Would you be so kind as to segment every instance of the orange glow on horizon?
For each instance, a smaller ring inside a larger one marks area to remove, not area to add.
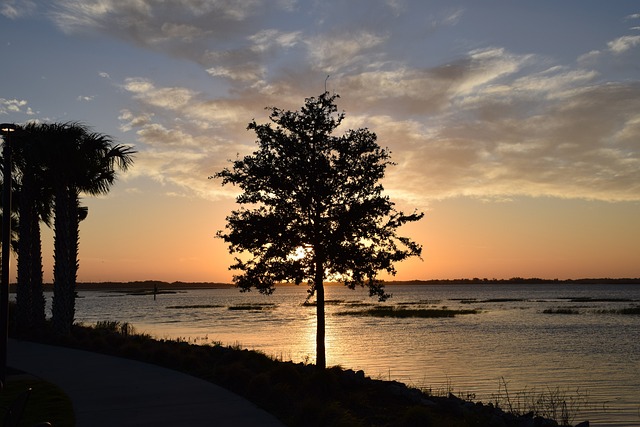
[[[498,203],[459,199],[434,203],[420,222],[403,226],[398,234],[408,236],[423,245],[422,260],[412,258],[396,265],[398,273],[395,277],[380,275],[383,280],[425,280],[432,279],[537,277],[551,279],[563,279],[591,277],[640,277],[640,228],[630,229],[624,225],[640,219],[640,206],[577,201],[525,199],[521,201]],[[232,201],[222,202],[168,198],[162,206],[155,206],[144,195],[122,195],[117,199],[86,199],[90,216],[81,223],[78,281],[83,282],[155,280],[167,281],[231,283],[232,273],[228,268],[234,261],[222,239],[215,238],[215,232],[225,226],[225,216],[235,207]],[[43,256],[45,281],[52,281],[52,231],[43,227]],[[176,221],[170,224],[152,215],[154,209],[161,209]],[[126,212],[118,209],[122,203],[127,206]]]

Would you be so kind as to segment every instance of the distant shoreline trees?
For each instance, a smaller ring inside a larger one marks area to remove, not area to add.
[[[219,231],[217,235],[229,244],[229,252],[239,254],[231,268],[241,272],[233,277],[235,285],[245,292],[254,287],[264,294],[272,293],[277,282],[309,283],[309,296],[315,296],[317,309],[316,365],[320,370],[326,367],[325,343],[324,280],[337,281],[352,289],[357,286],[368,287],[370,295],[383,300],[387,298],[382,281],[377,278],[379,270],[395,275],[394,263],[421,254],[421,247],[410,239],[396,235],[397,228],[406,223],[421,220],[423,213],[406,214],[396,210],[379,181],[384,177],[386,167],[392,164],[389,152],[378,145],[376,135],[367,129],[348,130],[341,136],[332,135],[344,120],[344,113],[337,113],[336,96],[326,92],[318,97],[307,98],[300,111],[287,111],[272,107],[269,124],[250,123],[248,129],[256,132],[258,148],[253,154],[234,161],[231,168],[226,168],[215,175],[224,184],[237,185],[242,191],[236,202],[242,206],[227,217],[226,231]]]
[[[75,289],[78,264],[79,222],[86,218],[88,210],[80,205],[80,196],[84,194],[93,195],[106,194],[115,181],[117,170],[125,171],[132,165],[134,151],[131,147],[114,143],[109,136],[94,132],[86,125],[76,122],[60,123],[30,123],[17,128],[11,146],[15,171],[15,182],[14,201],[18,208],[18,282],[16,296],[17,309],[16,322],[20,329],[36,327],[45,320],[40,222],[50,227],[53,217],[54,237],[54,294],[52,316],[55,331],[61,334],[68,334],[73,323],[75,311]]]

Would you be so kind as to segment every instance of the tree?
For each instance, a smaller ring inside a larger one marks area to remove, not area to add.
[[[43,293],[43,279],[40,222],[43,221],[47,226],[51,225],[51,215],[53,207],[53,200],[50,186],[46,174],[48,166],[44,155],[47,141],[46,126],[35,123],[29,123],[19,129],[13,145],[15,173],[17,188],[14,192],[14,201],[17,206],[20,220],[17,228],[19,237],[18,250],[18,265],[17,272],[18,284],[16,300],[17,304],[17,327],[21,329],[29,329],[43,324],[45,319],[45,301]]]
[[[55,123],[47,126],[48,146],[47,154],[48,168],[47,176],[52,186],[54,201],[54,294],[52,311],[54,329],[61,334],[68,334],[73,323],[75,312],[75,289],[78,265],[79,222],[87,216],[87,209],[80,206],[80,194],[97,195],[106,194],[116,179],[116,169],[126,171],[133,161],[134,150],[130,147],[114,143],[109,136],[91,131],[87,126],[73,122],[59,124]]]
[[[11,217],[10,221],[11,225],[10,244],[11,251],[17,253],[19,241],[19,235],[17,230],[19,225],[19,219],[14,204],[12,204],[12,212],[10,213]],[[2,200],[0,200],[0,221],[1,223],[5,210],[2,204]],[[12,183],[12,194],[18,191],[18,187],[14,180]],[[0,171],[4,177],[2,162],[3,164],[3,157],[0,153]],[[4,182],[3,177],[0,181],[0,187],[2,187]],[[0,230],[0,239],[2,236],[2,230]]]
[[[386,167],[392,164],[389,152],[378,145],[376,135],[367,129],[349,130],[341,136],[331,135],[344,119],[344,113],[338,114],[335,99],[339,97],[325,92],[317,98],[307,98],[300,111],[287,111],[272,107],[270,116],[271,124],[257,124],[254,119],[247,127],[257,134],[258,149],[253,154],[234,161],[231,169],[226,168],[213,176],[222,179],[222,185],[235,184],[242,190],[236,201],[242,206],[228,217],[225,231],[218,231],[217,235],[229,244],[230,253],[245,254],[244,260],[237,256],[231,269],[241,271],[232,278],[242,292],[254,288],[271,295],[277,282],[308,283],[310,296],[315,295],[317,310],[317,349],[316,364],[319,369],[326,368],[324,286],[324,280],[338,281],[353,289],[357,286],[368,287],[370,295],[386,300],[383,282],[378,279],[378,272],[396,273],[393,263],[421,254],[421,247],[409,238],[397,236],[396,231],[403,224],[421,219],[422,213],[405,214],[396,210],[388,196],[383,195],[383,187],[379,182],[384,176]]]

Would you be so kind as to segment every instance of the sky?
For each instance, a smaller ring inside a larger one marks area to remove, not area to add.
[[[90,214],[81,224],[79,282],[144,280],[230,282],[232,258],[223,241],[214,237],[236,205],[237,189],[207,178],[229,165],[229,161],[255,151],[255,134],[245,129],[250,121],[268,122],[268,107],[298,110],[307,98],[329,92],[339,94],[338,109],[346,114],[342,130],[366,127],[377,134],[380,145],[389,148],[395,166],[388,168],[383,185],[398,209],[425,211],[425,218],[398,230],[423,245],[423,257],[398,264],[396,280],[431,279],[537,277],[547,278],[640,277],[640,3],[634,1],[353,0],[0,0],[0,122],[81,122],[137,150],[134,167],[120,177],[107,196],[82,198]],[[51,281],[53,257],[51,230],[43,230],[44,280]]]

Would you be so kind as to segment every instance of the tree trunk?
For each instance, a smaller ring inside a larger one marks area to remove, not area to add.
[[[74,318],[75,310],[75,280],[77,268],[77,230],[78,200],[74,189],[65,188],[57,189],[55,196],[54,266],[53,326],[56,332],[63,335],[69,335]]]
[[[323,262],[319,260],[316,260],[314,284],[316,295],[317,326],[316,343],[316,366],[318,370],[325,370],[326,368],[325,333],[325,305],[324,286],[323,282],[324,278],[324,269]]]
[[[25,331],[29,329],[33,326],[33,320],[31,314],[33,310],[32,285],[32,270],[31,266],[32,260],[32,241],[34,237],[32,228],[33,222],[32,217],[37,215],[35,208],[35,200],[33,196],[34,185],[33,184],[33,178],[29,173],[25,173],[23,179],[18,212],[20,220],[18,226],[18,230],[19,238],[18,242],[17,273],[16,308],[16,329],[19,331]]]
[[[30,276],[31,280],[31,286],[32,310],[30,316],[35,327],[39,327],[44,325],[46,317],[45,310],[45,300],[43,290],[43,277],[42,254],[42,249],[40,223],[40,219],[38,215],[33,216],[32,233],[32,237],[30,253],[31,260],[30,264],[31,270]]]
[[[34,175],[28,171],[23,176],[23,182],[20,200],[19,213],[19,234],[20,238],[18,244],[18,289],[16,298],[18,307],[17,325],[19,329],[33,328],[42,326],[45,321],[45,302],[43,292],[43,282],[40,219],[35,192],[38,186],[34,181]],[[19,295],[25,299],[21,304]]]
[[[30,329],[30,314],[32,310],[32,298],[31,293],[32,289],[30,276],[31,270],[29,262],[30,260],[29,245],[30,234],[27,230],[28,226],[21,221],[19,227],[20,239],[18,243],[17,276],[16,301],[16,330],[23,331]],[[30,222],[25,218],[25,222]]]

